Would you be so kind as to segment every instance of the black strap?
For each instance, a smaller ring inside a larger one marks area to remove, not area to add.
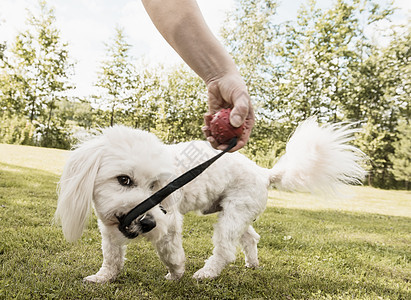
[[[186,184],[190,182],[198,176],[213,163],[224,154],[233,148],[237,143],[237,138],[234,138],[229,142],[229,146],[225,150],[201,164],[189,170],[177,178],[155,193],[132,209],[130,212],[123,216],[118,217],[119,221],[119,230],[127,236],[127,229],[132,222],[137,218],[142,215],[149,210],[160,203],[168,196],[172,193]]]

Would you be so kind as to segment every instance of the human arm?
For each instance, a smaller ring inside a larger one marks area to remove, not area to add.
[[[209,104],[209,111],[205,116],[205,124],[203,131],[212,145],[217,148],[223,149],[226,145],[219,145],[211,135],[208,127],[211,119],[211,115],[223,108],[231,107],[230,123],[236,128],[245,122],[245,130],[237,145],[232,151],[237,150],[244,146],[248,139],[254,124],[254,114],[247,88],[231,57],[212,33],[208,27],[195,0],[142,0],[145,8],[157,29],[167,41],[183,59],[205,82],[208,90]]]

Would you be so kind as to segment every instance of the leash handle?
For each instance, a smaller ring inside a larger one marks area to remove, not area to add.
[[[120,223],[118,227],[121,232],[127,237],[134,237],[137,235],[129,233],[128,229],[131,223],[137,218],[155,206],[161,203],[165,198],[178,189],[190,182],[197,177],[213,163],[219,158],[226,153],[232,149],[237,143],[237,138],[235,137],[230,140],[228,147],[220,153],[211,158],[203,163],[189,170],[177,178],[155,193],[132,209],[130,212],[123,216],[117,217]]]

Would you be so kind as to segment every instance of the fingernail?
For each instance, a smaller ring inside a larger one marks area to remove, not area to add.
[[[243,118],[242,120],[241,116],[236,114],[236,115],[231,116],[230,121],[231,125],[235,127],[240,127],[243,122]]]

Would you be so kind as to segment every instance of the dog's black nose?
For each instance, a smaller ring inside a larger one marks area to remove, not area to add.
[[[154,217],[149,214],[147,214],[145,215],[139,219],[139,223],[141,228],[142,233],[146,233],[152,230],[152,229],[156,227],[156,222],[154,218]]]

